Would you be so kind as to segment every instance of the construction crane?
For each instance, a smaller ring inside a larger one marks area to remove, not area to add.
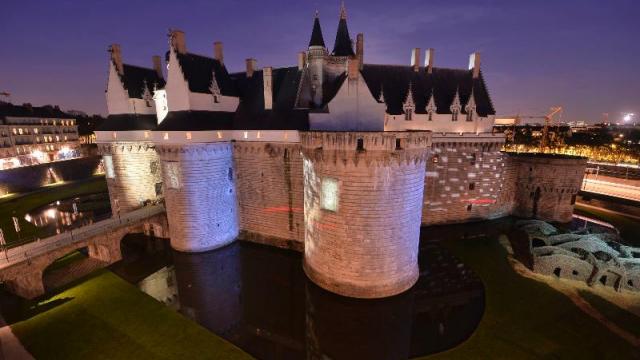
[[[548,142],[548,137],[549,125],[553,122],[554,116],[562,111],[562,107],[560,106],[550,107],[550,112],[545,115],[521,115],[509,116],[514,119],[513,128],[511,136],[512,136],[511,141],[515,141],[515,132],[516,126],[521,124],[522,119],[544,119],[544,123],[542,137],[540,144],[540,152],[543,152],[547,146]]]

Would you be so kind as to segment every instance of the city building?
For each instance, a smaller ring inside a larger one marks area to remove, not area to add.
[[[29,104],[19,105],[4,102],[0,102],[0,170],[73,158],[80,156],[78,131],[75,120],[56,107],[49,106],[35,107]]]
[[[420,226],[491,219],[513,214],[563,222],[570,221],[575,195],[579,190],[587,159],[555,156],[511,156],[500,151],[506,138],[492,131],[496,114],[480,66],[480,53],[472,53],[466,70],[436,67],[434,49],[427,49],[422,63],[420,48],[412,49],[408,65],[382,65],[365,63],[364,34],[357,34],[354,49],[347,25],[347,10],[342,6],[338,20],[338,30],[332,51],[325,44],[319,17],[314,17],[307,51],[298,53],[295,67],[259,67],[256,58],[246,59],[246,71],[231,74],[225,66],[222,42],[214,42],[212,57],[189,53],[184,32],[170,31],[166,81],[156,56],[151,69],[123,64],[120,46],[112,44],[106,97],[110,116],[96,132],[114,213],[126,212],[152,201],[165,200],[172,247],[180,252],[210,251],[240,239],[304,251],[304,271],[310,279],[325,289],[346,296],[365,298],[389,297],[410,288],[417,281]],[[550,179],[561,169],[562,179]]]

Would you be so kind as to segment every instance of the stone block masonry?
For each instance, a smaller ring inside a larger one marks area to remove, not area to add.
[[[239,207],[240,227],[243,233],[243,239],[302,251],[304,245],[304,218],[303,199],[304,189],[301,149],[299,143],[241,142],[234,142],[234,162],[237,175],[236,182]]]
[[[364,298],[386,297],[403,292],[414,284],[419,275],[417,259],[427,148],[430,144],[430,134],[426,132],[383,133],[329,132],[301,132],[304,177],[305,241],[304,269],[308,277],[325,289],[346,296]]]
[[[141,207],[146,200],[156,200],[160,191],[161,175],[159,160],[154,144],[147,142],[114,142],[100,145],[100,151],[103,156],[106,173],[105,175],[110,196],[111,206],[114,215],[131,211]],[[106,168],[112,165],[112,170]]]
[[[427,225],[457,223],[498,218],[510,214],[513,202],[513,193],[512,184],[515,180],[506,163],[504,154],[500,150],[504,141],[503,137],[493,140],[473,140],[459,141],[457,134],[447,138],[434,139],[426,170],[422,224]]]
[[[195,252],[211,250],[228,244],[235,240],[239,233],[234,164],[233,165],[232,146],[230,142],[218,142],[216,143],[158,145],[156,149],[161,160],[164,193],[171,238],[171,246],[178,251]]]
[[[569,222],[572,218],[576,195],[580,190],[587,162],[587,158],[549,154],[509,154],[508,161],[512,163],[516,173],[517,179],[515,183],[515,204],[513,215],[527,218],[531,217],[547,221],[562,222]]]

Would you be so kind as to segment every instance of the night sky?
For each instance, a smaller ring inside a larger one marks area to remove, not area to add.
[[[622,112],[640,112],[640,0],[583,0],[479,1],[403,0],[383,1],[349,0],[346,4],[351,37],[362,31],[365,35],[365,63],[409,64],[411,47],[436,48],[435,65],[442,67],[466,68],[469,54],[478,49],[482,54],[482,66],[498,115],[525,114],[542,114],[552,105],[565,107],[563,121],[601,121],[603,112],[609,113],[611,121],[619,120]],[[225,47],[225,63],[231,72],[244,70],[244,58],[256,57],[260,66],[283,66],[296,64],[296,52],[305,49],[309,40],[314,12],[318,8],[327,47],[332,48],[338,20],[339,1],[242,1],[220,0],[194,1],[119,1],[55,1],[3,0],[0,6],[0,91],[9,91],[13,103],[58,104],[64,109],[81,110],[90,113],[107,113],[104,95],[108,66],[107,46],[112,43],[122,44],[124,62],[151,67],[151,55],[164,53],[168,49],[166,33],[169,27],[186,31],[187,51],[213,56],[213,41],[222,40]]]

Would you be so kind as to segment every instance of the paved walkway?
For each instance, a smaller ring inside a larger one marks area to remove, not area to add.
[[[11,360],[34,359],[32,355],[23,347],[18,338],[14,335],[9,326],[5,323],[3,318],[0,315],[0,360]]]

